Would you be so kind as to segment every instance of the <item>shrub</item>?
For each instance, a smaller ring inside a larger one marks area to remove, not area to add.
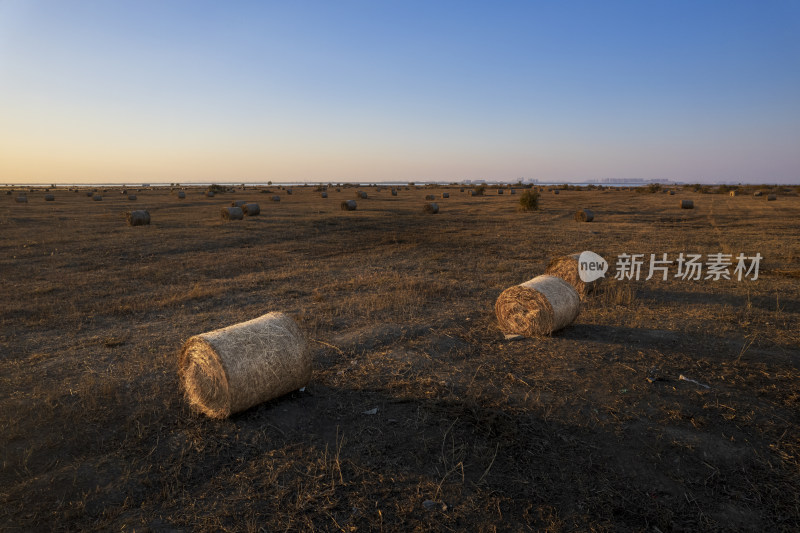
[[[532,190],[527,190],[520,196],[519,203],[519,207],[520,211],[534,211],[539,209],[539,192]]]
[[[473,190],[475,191],[475,195],[479,196],[483,196],[485,192],[487,187],[483,184],[478,186]]]

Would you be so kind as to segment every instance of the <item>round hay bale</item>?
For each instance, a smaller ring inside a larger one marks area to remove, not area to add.
[[[510,193],[511,195],[515,195],[516,194],[516,190],[514,189],[510,189]]]
[[[761,191],[757,191],[752,195],[755,197],[761,197],[763,194],[763,192]]]
[[[92,196],[93,201],[102,201],[103,198],[102,197],[100,194],[96,194]]]
[[[128,196],[128,200],[131,201],[137,200],[137,196],[134,194],[129,194]]]
[[[356,197],[362,199],[367,199],[368,197],[367,193],[363,191],[357,191],[356,193]]]
[[[530,337],[548,335],[571,324],[580,312],[580,297],[572,286],[560,277],[548,275],[542,275],[526,282],[503,291],[495,303],[495,311],[502,331],[507,334],[516,334]]]
[[[767,197],[767,201],[775,201],[777,198],[775,194],[769,194]]]
[[[231,204],[232,207],[241,207],[247,204],[247,201],[243,200],[235,200],[237,201],[233,201]]]
[[[671,190],[669,190],[668,193],[670,195],[674,195],[675,193],[675,191]]]
[[[460,188],[460,193],[464,193],[465,191],[465,189],[464,188]]]
[[[432,214],[437,214],[439,211],[439,205],[433,202],[431,202],[429,203],[424,204],[423,208],[423,212],[425,213]]]
[[[127,213],[126,216],[128,225],[132,226],[149,225],[150,223],[150,213],[146,210],[135,210]]]
[[[55,200],[55,196],[51,194],[46,194],[44,198],[46,202],[47,201],[53,201]]]
[[[435,196],[430,194],[428,195],[426,195],[425,198],[426,201],[431,201],[435,200]]]
[[[260,214],[260,206],[256,203],[249,203],[242,206],[243,215],[247,216],[256,216]]]
[[[87,197],[93,197],[94,195],[95,194],[91,191],[87,191],[86,194]]]
[[[341,188],[337,188],[335,189],[337,193],[341,192]]]
[[[292,195],[293,192],[291,188],[287,189],[286,190],[286,194],[288,195]]]
[[[185,199],[186,195],[184,191],[178,191],[177,193],[177,197],[180,199]]]
[[[16,203],[26,203],[28,202],[27,197],[23,195],[20,195],[15,198]]]
[[[441,194],[441,197],[444,199],[449,198],[449,193],[445,192]]]
[[[571,285],[577,292],[581,301],[585,298],[587,294],[596,290],[604,278],[600,278],[594,281],[588,283],[583,281],[580,277],[579,272],[579,261],[580,253],[575,253],[569,255],[553,258],[548,264],[545,270],[546,275],[559,277]]]
[[[574,217],[576,221],[583,222],[592,222],[594,218],[594,212],[588,209],[580,209],[576,212]]]
[[[470,191],[470,196],[478,196],[478,195],[477,191],[473,190]]]
[[[730,191],[729,194],[730,197],[734,197],[738,195],[738,192],[734,190],[732,191]]]
[[[503,189],[498,189],[498,195],[503,195],[504,193]]]
[[[558,195],[559,194],[559,190],[556,189],[552,191],[554,195]]]
[[[280,196],[276,195],[273,195],[271,198],[272,201],[276,202],[280,202],[281,199]]]
[[[395,189],[391,189],[391,195],[393,196],[397,196],[397,190]]]
[[[692,200],[681,200],[681,209],[693,209],[694,205]]]
[[[179,359],[179,372],[188,401],[196,409],[212,418],[224,418],[306,386],[311,378],[311,358],[305,338],[297,325],[288,315],[278,312],[272,312],[252,320],[191,337],[184,345]]]
[[[357,209],[357,204],[355,200],[346,200],[341,202],[340,206],[341,210],[353,211]]]
[[[244,215],[242,207],[225,207],[221,209],[221,215],[223,219],[228,220],[242,220]]]
[[[205,196],[210,198],[215,196],[215,193],[212,191],[206,191],[205,194]]]
[[[321,194],[321,198],[328,198],[328,193],[326,192],[322,192]]]

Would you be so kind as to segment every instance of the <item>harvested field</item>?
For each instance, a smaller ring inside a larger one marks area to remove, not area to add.
[[[313,187],[299,187],[258,216],[233,224],[220,218],[220,207],[238,198],[227,192],[210,199],[189,186],[184,202],[158,187],[137,192],[139,204],[153,215],[150,227],[133,230],[121,222],[132,204],[115,189],[96,204],[82,195],[57,192],[58,202],[45,202],[41,191],[28,192],[29,204],[16,204],[14,195],[0,195],[0,263],[4,294],[0,315],[0,528],[10,530],[359,531],[490,530],[797,531],[800,519],[800,197],[780,194],[780,201],[680,191],[680,198],[694,200],[695,209],[684,210],[672,195],[616,191],[574,191],[540,196],[539,211],[518,212],[518,196],[455,194],[459,187],[441,187],[451,198],[435,218],[419,209],[430,189],[410,189],[397,196],[370,188],[356,211],[341,211],[338,200],[355,196],[352,189],[325,201]],[[218,421],[195,412],[183,396],[178,369],[181,348],[190,337],[258,317],[270,311],[284,311],[296,321],[308,340],[314,372],[307,387]],[[693,280],[642,273],[641,280],[608,280],[586,297],[573,324],[545,338],[506,340],[498,327],[494,305],[502,290],[542,274],[550,260],[582,249],[604,254],[612,277],[619,254],[762,254],[758,280]],[[573,222],[578,208],[601,214],[591,225]]]

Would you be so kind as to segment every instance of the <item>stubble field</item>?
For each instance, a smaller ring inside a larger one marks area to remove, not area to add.
[[[329,189],[326,200],[312,187],[294,188],[291,195],[274,186],[206,197],[191,187],[183,200],[167,189],[139,191],[135,202],[111,188],[98,203],[81,192],[56,189],[54,202],[45,202],[43,191],[28,192],[26,205],[0,195],[0,530],[263,531],[461,531],[594,530],[599,531],[798,530],[800,518],[800,196],[780,195],[777,200],[680,191],[675,195],[606,190],[543,192],[539,212],[517,212],[519,193],[473,197],[455,187],[390,191],[364,187],[369,199],[355,198],[355,188]],[[177,373],[178,352],[188,337],[269,313],[282,310],[294,317],[308,338],[315,367],[309,387],[220,421],[193,413],[184,399]],[[552,257],[584,250],[596,251],[613,265],[619,253],[763,255],[758,280],[699,280],[669,279],[611,280],[586,300],[574,324],[546,339],[504,340],[492,307],[503,289],[541,274]],[[239,221],[222,221],[218,211],[235,199],[259,202],[262,215]],[[126,210],[149,208],[151,226],[127,227]],[[421,212],[426,194],[435,194],[441,210],[436,216]],[[578,224],[572,217],[577,207],[595,210],[595,222]],[[343,199],[356,199],[357,211],[339,210]],[[695,210],[681,210],[681,199],[693,199]]]

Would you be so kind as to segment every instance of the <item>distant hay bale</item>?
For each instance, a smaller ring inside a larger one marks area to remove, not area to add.
[[[357,209],[357,204],[355,200],[346,200],[341,202],[340,206],[341,210],[353,211]]]
[[[464,188],[460,188],[460,193],[464,193],[465,191],[465,189]]]
[[[128,196],[128,200],[130,201],[134,201],[137,200],[137,196],[134,194],[129,194]]]
[[[132,226],[149,225],[150,223],[150,213],[146,210],[135,210],[127,213],[126,216],[128,225]]]
[[[221,215],[223,219],[228,220],[242,220],[244,215],[242,207],[225,207],[221,209]]]
[[[47,201],[53,201],[55,200],[55,196],[51,194],[46,194],[44,198],[46,202]]]
[[[431,201],[435,200],[435,196],[430,194],[425,196],[425,200],[430,201]]]
[[[752,195],[755,197],[761,197],[763,194],[763,192],[761,191],[757,191]]]
[[[214,191],[207,191],[203,194],[205,194],[205,196],[210,198],[215,196],[215,195]]]
[[[362,199],[367,199],[368,197],[367,193],[363,191],[356,191],[356,197]]]
[[[93,201],[102,201],[103,198],[102,197],[100,194],[96,194],[92,196]]]
[[[478,195],[477,191],[473,190],[468,191],[470,192],[470,196],[478,196]]]
[[[393,196],[397,196],[397,190],[395,189],[391,189],[391,195]]]
[[[502,195],[504,194],[504,190],[502,189],[498,189],[497,193],[498,195]]]
[[[184,191],[178,191],[177,193],[177,197],[180,199],[185,199],[186,195]]]
[[[312,377],[311,358],[305,338],[297,325],[288,315],[278,312],[272,312],[252,320],[191,337],[184,345],[179,359],[179,373],[189,403],[196,409],[212,418],[224,418],[306,386]]]
[[[93,197],[94,195],[95,194],[91,191],[87,191],[86,194],[87,197]]]
[[[326,192],[322,192],[321,194],[321,198],[328,198],[328,193]]]
[[[693,209],[694,205],[692,200],[688,200],[684,199],[685,200],[681,200],[681,206],[680,204],[681,209]]]
[[[335,189],[337,193],[341,192],[341,188],[337,188]]]
[[[729,192],[729,196],[732,197],[734,197],[738,195],[738,192],[734,190],[733,190]]]
[[[559,190],[555,189],[552,191],[554,195],[558,195],[559,194]]]
[[[23,195],[20,195],[15,198],[16,203],[26,203],[28,202],[27,197]]]
[[[530,337],[548,335],[569,325],[575,320],[580,310],[580,297],[574,288],[560,277],[549,275],[541,275],[526,282],[503,291],[495,303],[495,312],[502,331],[507,334],[516,334]]]
[[[516,190],[514,189],[510,189],[510,193],[511,195],[515,195],[516,194]]]
[[[290,188],[288,189],[286,189],[287,196],[288,195],[292,195],[293,193],[292,189]]]
[[[271,198],[271,200],[275,202],[279,202],[281,201],[281,197],[277,195],[273,195]]]
[[[231,204],[232,207],[241,207],[247,204],[247,201],[243,200],[235,200],[237,201],[233,201]]]
[[[423,205],[423,212],[429,214],[437,214],[439,211],[439,205],[433,202],[430,202]]]
[[[775,201],[777,198],[775,194],[769,194],[767,197],[767,201]]]
[[[449,198],[449,193],[445,192],[441,194],[441,197],[444,199]]]
[[[255,203],[248,203],[242,206],[243,215],[247,216],[256,216],[260,214],[260,208],[259,204]]]
[[[585,282],[580,278],[579,269],[579,262],[580,252],[568,255],[554,258],[548,263],[544,274],[558,277],[570,284],[576,291],[582,301],[589,293],[596,290],[604,278],[600,278],[591,282]]]
[[[674,195],[675,193],[675,191],[671,190],[669,190],[668,193],[670,195]]]
[[[574,216],[575,220],[581,222],[592,222],[594,218],[594,212],[588,209],[580,209],[576,211]]]

